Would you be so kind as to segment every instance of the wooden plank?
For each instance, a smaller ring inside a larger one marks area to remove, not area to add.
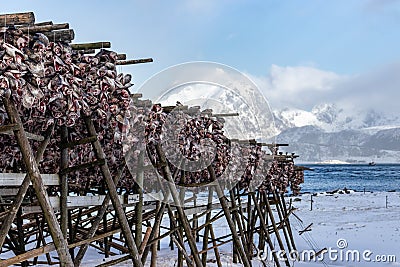
[[[141,93],[135,93],[130,95],[131,98],[135,98],[135,99],[143,97],[143,94]]]
[[[19,127],[17,126],[13,127],[12,125],[5,125],[3,129],[0,128],[0,133],[10,135],[14,135],[14,134],[13,130],[17,130],[18,129],[14,127]],[[44,140],[44,137],[40,135],[32,134],[34,133],[25,132],[27,138],[33,140],[38,141],[40,142]],[[11,128],[7,130],[7,127],[9,127]]]
[[[126,54],[117,54],[117,60],[126,60]]]
[[[3,26],[22,25],[31,25],[35,23],[35,17],[33,12],[26,12],[22,13],[4,14],[0,15],[0,25]]]
[[[27,260],[31,258],[39,256],[50,252],[56,250],[56,249],[53,243],[51,243],[40,248],[31,250],[23,254],[4,260],[0,261],[0,267],[4,267],[16,264],[17,263]],[[68,248],[72,248],[96,241],[105,237],[113,235],[120,232],[122,230],[118,229],[117,229],[88,239],[87,239],[71,244],[68,245]]]
[[[76,146],[84,144],[91,143],[97,140],[97,136],[89,136],[91,137],[87,137],[74,141],[68,142],[61,142],[59,145],[59,146],[61,149],[68,148],[72,148]]]
[[[105,195],[98,195],[96,196],[67,196],[67,206],[69,209],[74,208],[96,206],[101,206],[105,198]],[[139,194],[134,194],[132,195],[118,195],[120,201],[124,207],[133,205],[139,201]],[[185,212],[187,216],[195,214],[203,213],[209,210],[206,206],[201,206],[199,207],[188,207],[184,208]],[[41,212],[40,206],[27,206],[22,208],[25,213],[32,213]],[[56,197],[50,197],[51,204],[54,209],[59,210],[60,206],[59,204],[60,202],[59,197],[55,196]],[[210,204],[211,210],[217,210],[221,209],[221,203],[215,203],[211,205]],[[142,210],[151,210],[155,208],[155,205],[151,204],[152,205],[144,205]],[[152,199],[154,202],[154,199],[144,194],[144,199]],[[247,202],[242,202],[242,208],[246,208]],[[228,208],[232,209],[232,205],[228,204]],[[176,211],[175,207],[171,207],[172,211]]]
[[[39,22],[34,24],[34,26],[44,26],[53,25],[53,22],[51,21],[47,21],[43,22]]]
[[[71,44],[72,49],[75,50],[81,50],[98,49],[109,48],[111,47],[111,43],[109,42],[93,42],[91,43],[81,43]]]
[[[18,193],[19,189],[17,188],[0,188],[0,196],[14,196]]]
[[[83,169],[87,169],[92,167],[104,165],[103,164],[106,162],[102,159],[98,160],[96,160],[92,162],[85,163],[78,165],[70,167],[65,168],[60,170],[60,174],[66,174],[71,172],[78,171]]]
[[[22,182],[24,179],[26,175],[26,173],[0,173],[0,186],[4,187],[9,186],[9,187],[13,186],[16,187],[21,186]],[[59,185],[59,178],[58,174],[41,174],[42,179],[45,186],[54,186]]]
[[[212,114],[213,117],[232,117],[239,116],[239,113],[215,113],[217,114]]]
[[[66,30],[60,30],[48,32],[43,32],[43,34],[47,36],[47,38],[51,41],[61,41],[68,42],[72,41],[75,37],[74,30],[70,29]]]
[[[146,58],[144,59],[125,60],[121,60],[116,62],[116,65],[130,65],[135,64],[148,63],[153,62],[153,59],[151,58]]]
[[[15,124],[11,124],[5,125],[0,126],[0,133],[14,133],[11,131],[16,130],[20,127],[18,125],[14,123]]]
[[[20,27],[19,30],[20,30],[24,33],[32,33],[45,32],[49,32],[54,30],[58,30],[69,29],[69,24],[67,23],[61,23],[63,24],[46,25],[40,26],[34,25],[36,26],[24,27]]]

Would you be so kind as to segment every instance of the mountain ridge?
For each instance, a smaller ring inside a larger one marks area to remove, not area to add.
[[[317,162],[333,160],[337,160],[350,163],[366,163],[372,161],[384,163],[400,163],[400,123],[397,123],[397,118],[388,117],[373,110],[351,114],[333,104],[323,104],[315,106],[311,111],[287,108],[273,111],[276,127],[278,131],[276,138],[276,142],[282,142],[289,143],[288,152],[295,152],[300,155],[301,161],[308,162]]]

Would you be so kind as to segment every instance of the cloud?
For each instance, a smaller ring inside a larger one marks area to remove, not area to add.
[[[396,62],[368,72],[351,76],[341,75],[334,72],[319,69],[314,67],[296,66],[283,67],[272,65],[269,73],[265,76],[259,77],[247,74],[257,84],[259,88],[268,100],[273,109],[297,108],[309,111],[315,106],[324,103],[333,103],[342,108],[348,112],[358,112],[372,110],[386,114],[397,115],[400,110],[399,106],[400,98],[400,62]]]
[[[279,108],[288,106],[306,109],[309,109],[313,107],[317,99],[323,97],[327,92],[332,90],[340,83],[347,78],[330,71],[321,70],[314,67],[304,66],[291,66],[283,67],[275,65],[272,65],[269,74],[264,77],[257,77],[249,75],[252,80],[256,83],[269,101],[272,107]]]

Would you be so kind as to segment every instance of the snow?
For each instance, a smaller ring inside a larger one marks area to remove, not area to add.
[[[286,120],[288,122],[289,122],[292,127],[300,127],[308,125],[315,125],[319,126],[319,124],[318,120],[315,115],[311,112],[305,111],[306,110],[294,109],[287,109],[280,112],[280,116]]]
[[[349,163],[344,161],[333,159],[331,160],[325,160],[321,162],[317,162],[314,164],[351,164]]]
[[[400,128],[400,125],[384,125],[380,126],[376,126],[363,128],[360,130],[362,131],[369,134],[375,134],[382,130],[388,130],[393,129]]]
[[[300,254],[306,250],[314,249],[318,251],[326,247],[328,252],[324,254],[324,260],[299,262],[291,262],[291,266],[309,266],[313,267],[322,266],[400,266],[400,251],[398,247],[400,240],[400,192],[379,192],[375,193],[369,192],[360,192],[338,190],[333,193],[305,194],[298,197],[291,197],[297,218],[291,215],[290,219],[296,242],[297,249]],[[176,266],[176,251],[171,251],[168,247],[166,238],[162,244],[162,248],[158,255],[157,266]],[[232,263],[231,245],[227,244],[220,248],[223,266],[234,267],[242,265]],[[213,224],[217,237],[229,233],[229,229],[225,222],[220,220]],[[90,266],[104,262],[94,255],[92,250],[83,266]],[[377,255],[389,257],[394,256],[395,262],[367,262],[368,259],[374,260]],[[312,223],[311,231],[300,235],[298,233]],[[252,266],[264,266],[260,260],[254,258]],[[132,266],[130,261],[117,265],[120,266]],[[348,244],[342,249],[338,249],[338,245]],[[310,210],[311,196],[313,200],[313,209]],[[266,266],[274,266],[272,262],[266,262]],[[360,256],[359,262],[356,256],[357,250]],[[209,252],[209,259],[213,258],[213,253]],[[211,262],[206,266],[217,266]],[[338,260],[332,260],[337,256]],[[386,209],[386,200],[388,204]]]
[[[400,192],[394,192],[389,193],[385,192],[372,193],[352,192],[348,194],[341,192],[334,194],[318,194],[313,196],[313,211],[310,210],[311,199],[311,195],[303,195],[300,199],[302,200],[294,204],[297,208],[296,214],[303,220],[303,225],[313,224],[310,236],[319,246],[318,248],[338,249],[337,243],[339,239],[346,240],[347,246],[342,251],[357,250],[361,253],[368,250],[372,252],[371,260],[378,255],[396,255],[396,263],[387,263],[367,262],[363,260],[361,255],[361,262],[345,261],[333,261],[326,257],[325,264],[337,266],[400,266],[400,252],[398,245],[400,242]],[[296,238],[299,249],[309,249],[303,237]],[[305,262],[296,264],[296,266],[321,266],[322,262],[312,263]],[[388,202],[388,206],[386,209],[386,196]],[[297,228],[296,223],[292,225]]]

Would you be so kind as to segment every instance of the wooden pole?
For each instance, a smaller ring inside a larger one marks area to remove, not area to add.
[[[230,190],[231,202],[232,210],[233,208],[232,214],[238,228],[240,235],[241,243],[243,244],[243,248],[247,258],[250,258],[247,249],[248,240],[246,240],[246,235],[245,235],[243,230],[244,226],[242,223],[238,213],[238,209],[242,209],[241,208],[240,196],[238,196],[239,201],[239,205],[240,206],[236,205],[236,199],[234,189]]]
[[[21,25],[27,25],[27,24],[31,25],[35,23],[35,17],[33,12],[24,12],[26,13],[22,13],[6,14],[0,15],[0,26],[4,26]]]
[[[60,41],[64,42],[68,42],[72,41],[75,37],[74,31],[72,29],[68,29],[66,30],[60,30],[48,32],[43,32],[43,33],[50,41],[54,41],[56,42]]]
[[[177,222],[175,222],[173,212],[169,204],[168,206],[167,204],[168,212],[171,224],[171,229],[177,229],[173,231],[170,236],[171,237],[171,241],[177,246],[178,250],[178,266],[183,266],[183,257],[186,257],[187,261],[187,265],[190,266],[194,266],[192,261],[188,255],[184,247],[183,231],[182,230],[181,223],[182,225],[180,218],[178,217],[179,215],[176,216],[177,220]],[[177,239],[175,237],[176,235]],[[176,223],[178,222],[179,224]]]
[[[34,26],[44,26],[53,25],[53,22],[51,21],[45,21],[43,22],[39,22],[34,24]]]
[[[166,207],[166,203],[165,202],[161,202],[160,205],[154,220],[153,228],[149,238],[150,242],[158,237],[159,233],[159,231],[163,215]],[[147,246],[143,252],[141,260],[143,264],[146,262],[147,256],[149,252],[150,248]],[[158,242],[156,242],[155,244],[157,247]]]
[[[141,151],[138,157],[138,167],[136,175],[136,183],[135,188],[136,194],[140,195],[139,196],[139,199],[135,206],[135,238],[136,246],[140,248],[142,241],[142,237],[143,209],[143,192],[142,188],[143,184],[143,177],[144,153],[145,152]]]
[[[170,192],[165,190],[163,187],[162,189],[164,193],[164,200],[161,202],[157,203],[158,208],[156,214],[154,221],[153,228],[149,238],[150,242],[148,243],[152,244],[154,239],[158,239],[158,237],[160,233],[160,229],[162,220],[166,206],[166,202],[169,198],[170,196]],[[153,246],[151,248],[152,250],[152,263],[156,264],[156,260],[153,251],[160,250],[160,243],[159,239],[156,243],[157,247]],[[149,246],[147,246],[144,251],[141,257],[141,260],[143,264],[145,264],[150,248]],[[174,179],[178,172],[178,169],[174,173],[173,177]],[[159,181],[161,186],[162,186],[161,181]],[[160,179],[158,176],[156,178]]]
[[[286,207],[285,199],[283,194],[281,194],[281,205],[283,206],[283,210],[285,215],[287,228],[293,250],[297,250],[294,239],[291,227],[289,216],[289,214]]]
[[[60,174],[61,189],[60,198],[61,223],[61,229],[65,239],[67,239],[68,219],[67,199],[68,195],[68,185],[67,174]],[[69,149],[64,147],[61,151],[60,160],[60,169],[64,169],[68,167],[69,161]],[[68,130],[66,126],[65,125],[61,127],[61,144],[65,144],[68,143]]]
[[[280,249],[285,252],[284,257],[286,266],[290,267],[290,263],[289,263],[286,251],[279,233],[279,231],[277,228],[275,221],[269,201],[268,197],[266,193],[264,193],[266,197],[266,202],[265,200],[267,210],[269,214],[270,220],[274,230],[276,238],[278,242]]]
[[[313,209],[313,201],[314,203],[313,199],[313,195],[311,193],[310,207],[310,211],[314,210]]]
[[[5,239],[10,228],[14,220],[18,210],[20,207],[28,189],[30,184],[30,178],[28,174],[27,174],[24,179],[20,187],[13,203],[9,209],[7,217],[3,220],[0,231],[0,248],[3,246]],[[54,130],[54,124],[46,130],[46,138],[40,145],[37,150],[35,160],[39,163],[42,159],[44,153],[49,143]]]
[[[96,49],[111,48],[111,43],[109,42],[94,42],[90,43],[79,43],[71,44],[71,48],[74,50],[85,50]]]
[[[193,216],[193,229],[196,229],[195,234],[196,238],[196,242],[200,242],[199,234],[198,229],[197,231],[199,225],[198,224],[198,220],[197,213],[194,213]],[[193,194],[193,207],[196,207],[197,203],[196,204],[197,200],[197,196],[195,191]]]
[[[162,150],[161,144],[156,144],[156,150],[157,154],[160,160],[163,176],[167,179],[169,188],[175,204],[177,205],[176,207],[189,244],[196,266],[199,267],[203,266],[199,256],[195,241],[191,232],[191,228],[189,224],[188,220],[182,207],[180,201],[178,193],[173,179],[169,168],[167,162],[165,155]]]
[[[63,23],[61,24],[48,25],[38,26],[36,25],[28,27],[20,27],[19,30],[20,30],[24,33],[29,33],[29,34],[33,33],[44,32],[50,32],[54,30],[58,30],[69,29],[69,24],[67,23]]]
[[[220,256],[217,243],[216,244],[216,239],[212,225],[210,225],[210,230],[211,238],[213,243],[215,256],[216,258],[216,262],[218,267],[222,267],[221,259]]]
[[[151,258],[150,267],[156,267],[157,263],[157,254],[158,246],[159,242],[157,242],[151,245]],[[159,230],[160,230],[159,224],[154,223],[153,229],[154,229],[153,239],[154,238],[158,238],[159,234]],[[160,202],[157,202],[157,210],[160,210],[161,204]],[[151,235],[153,231],[152,229],[152,232],[149,234]],[[156,228],[155,230],[154,228],[155,226]],[[150,235],[149,238],[150,240]]]
[[[241,242],[234,223],[232,219],[227,201],[221,188],[218,183],[215,187],[215,189],[219,198],[225,217],[227,221],[232,234],[233,241],[238,250],[240,256],[242,261],[242,264],[246,267],[250,267],[251,265],[246,255],[245,251]],[[208,171],[212,180],[216,182],[216,178],[214,170],[210,164],[207,168]]]
[[[17,224],[18,242],[18,246],[19,244],[18,250],[18,254],[22,254],[26,252],[25,247],[24,235],[23,222],[21,209],[19,209],[17,213]],[[28,263],[25,261],[21,263],[21,266],[24,267],[28,266]]]
[[[126,60],[127,56],[126,58],[126,54],[117,54],[117,60]]]
[[[265,239],[264,232],[260,227],[259,234],[259,242],[258,247],[259,251],[264,251],[265,247]],[[261,221],[262,219],[267,226],[268,224],[268,213],[263,210],[262,209],[262,213],[263,215],[259,217]],[[264,199],[264,198],[263,194],[260,194],[258,190],[256,200],[254,201],[260,201],[260,203],[263,203]],[[257,220],[255,217],[255,221]],[[256,208],[255,210],[257,211]]]
[[[104,160],[105,164],[100,166],[100,168],[108,188],[108,192],[110,195],[111,200],[117,216],[128,247],[129,248],[129,252],[133,259],[134,266],[138,267],[142,267],[143,265],[140,260],[139,257],[138,249],[136,245],[127,219],[121,203],[120,203],[116,189],[116,186],[113,181],[106,159],[106,157],[101,146],[100,142],[98,140],[93,143],[94,152],[97,158],[97,159]],[[90,117],[85,117],[84,119],[90,136],[97,136],[93,122]]]
[[[264,220],[263,219],[263,214],[260,208],[259,203],[256,201],[255,194],[251,192],[250,193],[253,199],[253,202],[257,211],[258,215],[260,219],[260,223],[261,227],[262,228],[266,238],[275,262],[276,266],[278,267],[280,266],[280,262],[278,258],[274,249],[274,246],[272,242],[271,238],[269,234],[268,228]],[[268,201],[268,199],[264,200],[267,201]]]
[[[101,206],[96,216],[92,221],[91,223],[91,227],[84,238],[87,239],[93,238],[106,212],[111,199],[109,192],[105,197]],[[75,266],[79,266],[89,246],[89,243],[84,243],[80,248],[75,258],[74,263]],[[118,175],[116,175],[114,179],[114,183],[117,184],[119,180],[122,176],[125,169],[125,164],[120,170]]]
[[[273,195],[275,202],[275,204],[282,228],[284,235],[285,240],[288,247],[288,252],[292,251],[292,248],[290,242],[289,236],[287,230],[287,226],[285,217],[282,215],[283,211],[283,207],[282,207],[280,202],[280,198],[277,197],[277,193],[273,191]]]
[[[182,253],[186,260],[187,265],[190,267],[194,266],[190,257],[184,248],[176,239],[173,235],[171,235],[172,239],[172,240],[176,245],[179,251]],[[183,265],[183,259],[182,261],[182,267]]]
[[[203,241],[203,246],[202,250],[205,251],[202,255],[202,262],[205,267],[207,263],[207,253],[208,243],[208,239],[210,232],[210,225],[206,226],[204,230]],[[210,221],[211,217],[212,202],[213,196],[213,190],[214,189],[210,188],[208,194],[207,211],[209,212],[206,214],[206,218],[205,220],[206,222]]]
[[[180,222],[182,221],[178,214],[175,214],[178,216],[174,216],[177,218],[177,222],[176,225],[180,228],[178,229],[179,237],[183,239],[181,239],[181,243],[184,244],[183,237],[183,227],[181,227],[182,223]],[[182,251],[178,246],[178,267],[183,267],[183,262],[185,255],[186,251]],[[182,188],[181,189],[179,192],[180,203],[184,203],[185,194],[185,190],[186,189]],[[191,233],[194,233],[194,231],[191,231]]]
[[[151,58],[144,58],[146,59],[141,59],[125,60],[118,61],[117,60],[116,65],[131,65],[135,64],[148,63],[153,62],[153,59]]]
[[[68,252],[68,246],[67,242],[63,236],[62,232],[58,223],[57,218],[51,205],[45,186],[44,186],[38,166],[34,157],[24,130],[22,122],[14,105],[9,98],[3,98],[3,103],[11,122],[16,123],[20,126],[19,130],[13,131],[21,151],[23,159],[25,164],[34,189],[44,215],[48,224],[49,229],[59,256],[61,266],[74,266],[71,257]]]

